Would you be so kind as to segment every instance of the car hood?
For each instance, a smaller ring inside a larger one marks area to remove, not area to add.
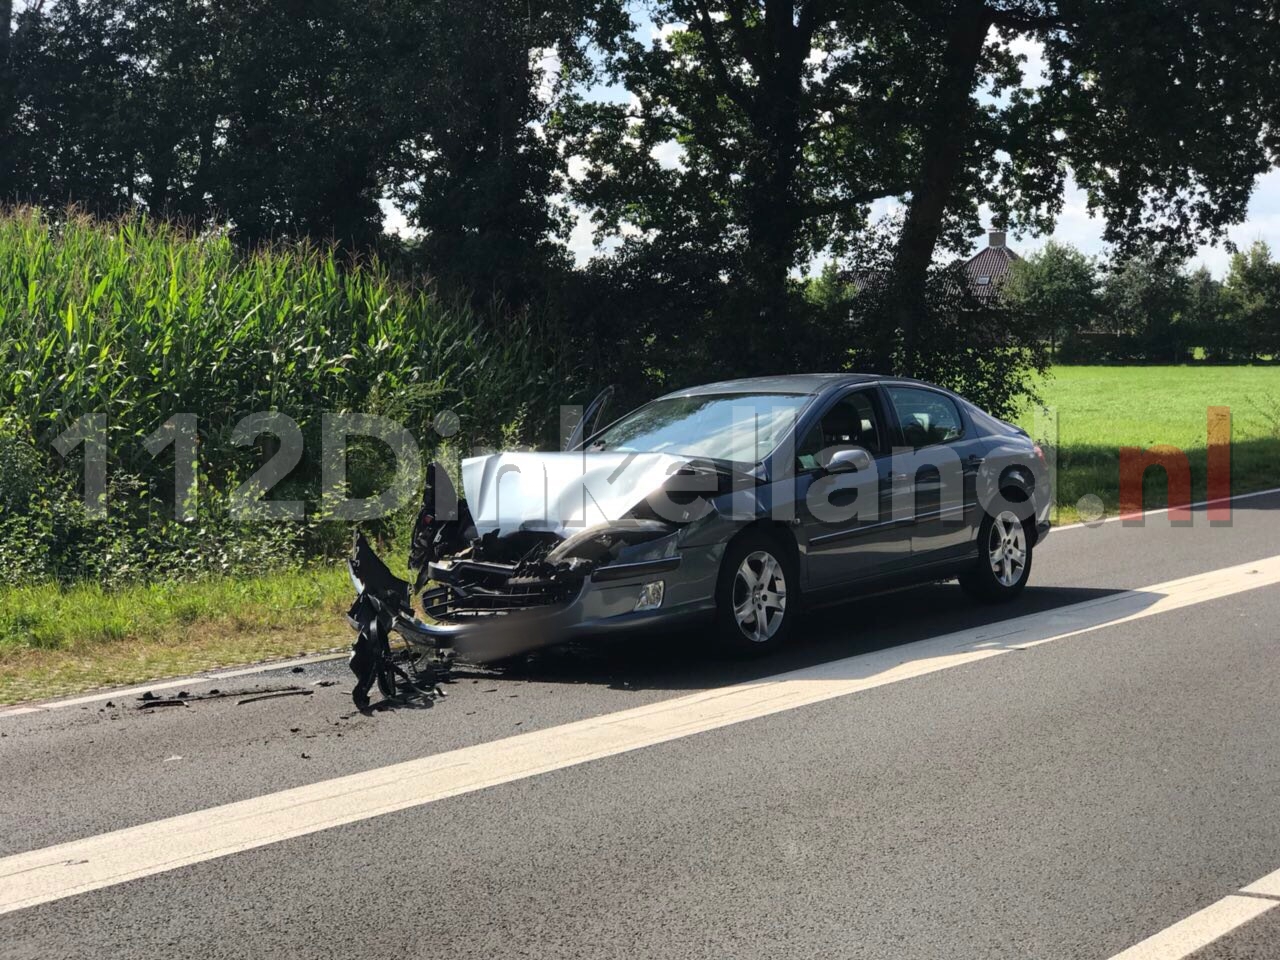
[[[462,462],[462,477],[467,503],[479,536],[495,532],[501,537],[520,530],[543,530],[564,536],[601,523],[617,521],[667,481],[675,472],[690,462],[689,458],[656,453],[584,452],[577,451],[557,453],[504,453],[467,459]]]

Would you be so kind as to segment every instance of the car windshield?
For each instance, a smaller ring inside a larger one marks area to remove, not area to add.
[[[769,456],[810,398],[803,394],[770,393],[766,394],[716,394],[666,398],[654,401],[630,413],[595,437],[588,447],[591,451],[656,452],[726,461],[741,464],[754,464]]]

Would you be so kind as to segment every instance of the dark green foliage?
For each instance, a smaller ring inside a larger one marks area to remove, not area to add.
[[[1234,254],[1222,292],[1226,308],[1224,312],[1233,323],[1235,336],[1230,338],[1240,352],[1245,353],[1251,358],[1257,356],[1280,357],[1280,264],[1273,260],[1270,249],[1265,243],[1256,242],[1248,250]]]
[[[1081,331],[1098,326],[1102,309],[1097,265],[1071,246],[1050,241],[1041,251],[1013,263],[1010,273],[1001,290],[1005,305],[1033,327],[1039,336],[1049,340],[1051,349]]]
[[[44,573],[104,577],[221,569],[294,558],[304,544],[312,551],[342,546],[346,534],[316,521],[290,526],[235,522],[228,516],[226,494],[262,463],[264,450],[234,446],[230,435],[241,418],[258,411],[279,411],[297,420],[307,443],[303,460],[271,497],[317,501],[320,419],[324,412],[364,411],[398,419],[415,435],[426,457],[442,440],[431,424],[442,410],[457,413],[461,430],[450,442],[453,449],[553,438],[570,374],[552,326],[530,316],[506,314],[502,327],[464,302],[449,304],[430,291],[394,283],[377,260],[348,265],[337,252],[302,244],[265,249],[246,258],[222,235],[195,236],[149,221],[94,222],[76,214],[60,222],[30,209],[0,218],[0,406],[12,441],[0,446],[0,506],[5,507],[7,548],[29,558],[46,553]],[[112,489],[110,523],[86,518],[74,482],[83,472],[78,449],[65,465],[52,453],[51,440],[82,413],[106,413]],[[174,413],[198,415],[201,512],[194,525],[173,521],[173,453],[151,458],[141,441]],[[354,444],[349,458],[350,496],[363,496],[385,488],[391,467],[385,448],[372,441]],[[27,520],[18,505],[36,497]]]

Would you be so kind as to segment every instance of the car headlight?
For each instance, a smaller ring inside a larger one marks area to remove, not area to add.
[[[665,583],[662,579],[645,583],[641,589],[633,611],[639,612],[658,609],[662,606],[665,590]]]

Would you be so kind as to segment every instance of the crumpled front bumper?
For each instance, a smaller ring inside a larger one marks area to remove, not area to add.
[[[554,643],[577,635],[626,631],[710,614],[714,609],[715,582],[723,545],[684,550],[673,556],[600,567],[587,576],[575,597],[561,604],[458,617],[448,621],[416,618],[406,627],[425,641],[451,646],[464,656],[491,659]],[[664,582],[664,598],[660,608],[639,611],[635,609],[644,585],[657,579]]]

